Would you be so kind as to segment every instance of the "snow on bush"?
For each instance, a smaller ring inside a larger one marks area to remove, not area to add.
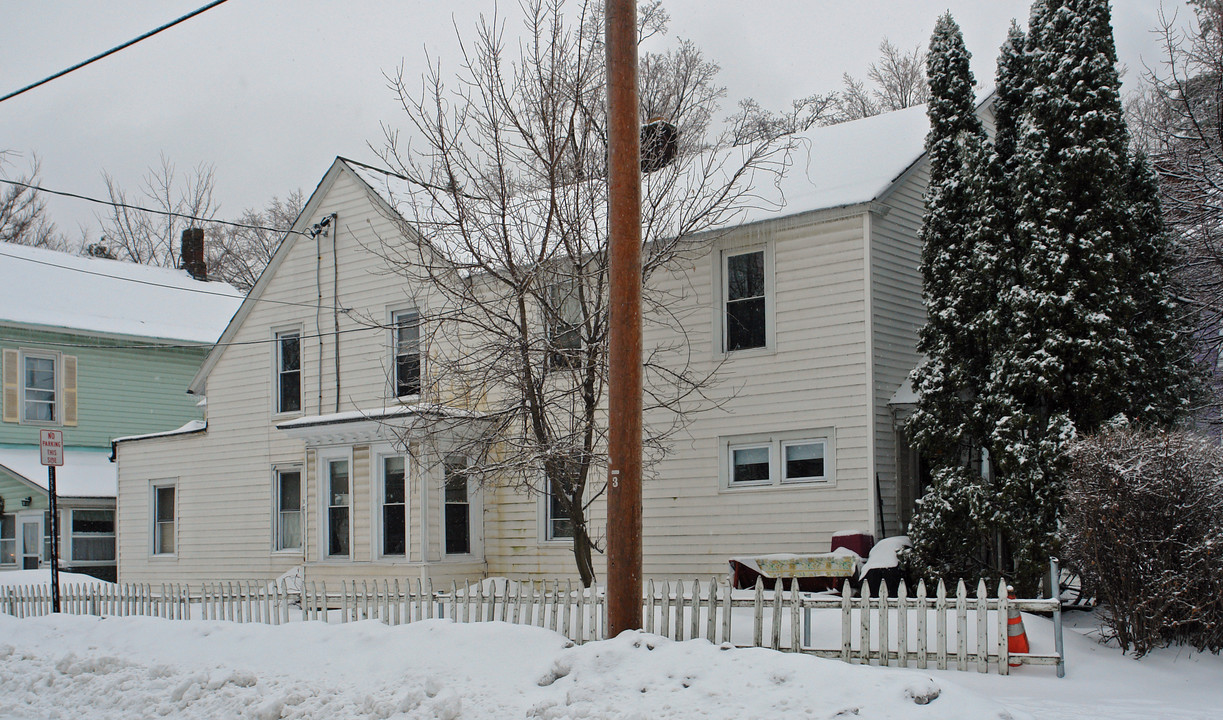
[[[1081,572],[1084,582],[1103,602],[1102,624],[1123,648],[1140,656],[1159,646],[1184,643],[1216,652],[1223,648],[1223,561],[1223,449],[1184,431],[1151,433],[1127,429],[1113,429],[1074,443],[1068,453],[1070,461],[1063,529],[1067,559]]]

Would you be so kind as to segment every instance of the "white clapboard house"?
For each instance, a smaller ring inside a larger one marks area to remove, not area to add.
[[[427,374],[429,348],[395,331],[416,327],[414,300],[428,289],[404,290],[405,278],[388,270],[383,254],[371,250],[388,238],[404,237],[393,188],[403,179],[339,157],[325,174],[287,238],[191,384],[191,392],[207,395],[207,426],[118,441],[120,579],[132,581],[186,581],[274,577],[301,565],[307,579],[430,577],[434,582],[499,575],[524,578],[574,576],[571,542],[558,535],[547,498],[488,484],[445,493],[442,464],[415,464],[400,442],[431,417],[397,373],[410,366],[395,354],[418,353]],[[903,532],[918,486],[917,470],[897,422],[914,400],[906,379],[916,362],[916,332],[924,320],[917,235],[923,213],[925,110],[924,106],[806,132],[786,181],[784,209],[752,211],[697,261],[683,263],[655,281],[683,288],[695,363],[716,368],[729,399],[724,408],[697,414],[643,488],[644,570],[647,576],[723,573],[731,556],[828,550],[834,532],[856,529],[879,537]],[[763,268],[763,322],[756,348],[724,350],[727,269],[745,264]],[[309,229],[334,214],[336,231],[312,239]],[[355,332],[362,317],[386,323],[380,332]],[[751,482],[735,482],[737,465],[755,465]],[[594,508],[594,535],[603,527],[603,510]],[[648,329],[644,344],[664,342]]]

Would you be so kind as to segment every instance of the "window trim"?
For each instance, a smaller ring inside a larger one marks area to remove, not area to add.
[[[286,463],[272,465],[271,547],[273,553],[295,555],[301,555],[305,552],[306,516],[306,476],[303,466],[299,463]],[[282,489],[281,478],[282,473],[291,473],[298,472],[299,480],[299,487],[298,510],[300,528],[299,533],[299,545],[295,547],[281,547],[282,516],[283,512],[280,507]]]
[[[390,351],[390,360],[388,377],[389,381],[388,397],[404,401],[420,399],[424,384],[425,366],[424,340],[421,330],[423,322],[422,313],[418,307],[399,307],[388,311],[389,317],[388,324],[390,337],[388,346]],[[404,395],[399,394],[398,360],[399,356],[399,344],[398,333],[400,325],[400,317],[409,314],[415,315],[417,328],[417,343],[416,352],[418,360],[418,387],[417,392]]]
[[[79,508],[70,508],[68,512],[67,545],[67,553],[61,552],[61,562],[68,562],[74,565],[84,566],[93,565],[109,565],[117,562],[117,509],[102,507],[81,507]],[[100,538],[111,537],[115,542],[114,549],[114,556],[108,560],[82,560],[75,557],[77,537],[86,538]],[[79,512],[111,512],[112,531],[108,534],[104,533],[77,533],[74,529],[75,514]]]
[[[63,368],[62,355],[59,351],[38,349],[18,348],[18,396],[19,424],[48,427],[63,427]],[[48,359],[52,361],[53,373],[52,381],[54,397],[52,403],[53,420],[47,421],[27,418],[26,381],[26,360],[31,357],[39,359]]]
[[[388,447],[378,450],[371,450],[371,455],[374,460],[373,473],[373,506],[376,510],[376,516],[371,524],[373,530],[372,547],[377,558],[388,563],[404,563],[410,560],[413,547],[412,540],[412,467],[410,455],[405,452],[400,452]],[[385,460],[394,457],[403,458],[404,466],[404,551],[402,555],[385,555]]]
[[[177,558],[179,547],[179,531],[181,518],[179,513],[180,499],[177,479],[169,479],[150,482],[150,539],[149,550],[151,558]],[[158,513],[159,507],[159,491],[168,488],[173,489],[173,513],[172,517],[173,529],[173,550],[169,552],[163,552],[159,550],[160,542]]]
[[[305,356],[303,338],[304,333],[301,324],[272,328],[273,341],[271,345],[271,402],[273,415],[278,416],[301,415],[304,411],[304,372],[303,368]],[[288,410],[283,409],[283,399],[281,393],[281,374],[282,346],[281,339],[296,335],[298,342],[298,409]]]
[[[775,354],[776,350],[776,323],[775,314],[776,298],[774,242],[770,239],[751,238],[718,245],[712,254],[713,338],[713,356],[718,359],[723,359]],[[728,258],[735,256],[762,251],[764,268],[765,334],[765,344],[759,347],[736,350],[727,350]]]
[[[316,473],[318,477],[319,509],[320,522],[318,530],[319,536],[318,557],[320,561],[331,563],[353,563],[355,538],[355,516],[354,469],[352,447],[345,447],[328,452],[320,450],[316,455]],[[348,464],[349,487],[347,508],[349,512],[348,525],[348,555],[334,555],[330,553],[330,527],[329,523],[331,486],[330,462],[345,460]]]
[[[812,428],[808,429],[781,431],[719,438],[719,458],[720,492],[744,492],[812,488],[834,488],[836,484],[836,445],[834,428]],[[816,443],[823,444],[824,460],[824,473],[822,477],[786,479],[785,474],[785,449],[790,446]],[[733,482],[734,461],[733,452],[737,450],[758,447],[769,447],[769,476],[767,481]]]

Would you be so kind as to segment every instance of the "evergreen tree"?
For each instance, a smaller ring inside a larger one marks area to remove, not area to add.
[[[980,560],[984,531],[975,520],[985,492],[979,468],[973,461],[985,432],[979,401],[989,361],[982,320],[995,293],[989,278],[990,239],[980,222],[982,208],[979,177],[986,167],[986,133],[975,111],[974,82],[960,28],[948,13],[936,22],[927,57],[930,131],[925,142],[930,174],[924,222],[921,231],[923,292],[929,318],[919,334],[918,348],[927,358],[912,375],[920,400],[907,426],[915,443],[931,466],[933,483],[919,503],[908,532],[914,544],[909,562],[931,576],[975,576],[981,571]]]
[[[1063,446],[1077,432],[1092,432],[1119,414],[1140,422],[1168,422],[1184,406],[1189,380],[1175,339],[1165,285],[1168,249],[1148,168],[1127,154],[1129,141],[1122,114],[1115,51],[1106,0],[1054,0],[1034,4],[1024,60],[1023,102],[1014,155],[1015,224],[1005,253],[1013,260],[1014,282],[999,293],[1000,313],[1008,325],[997,328],[986,393],[996,418],[989,444],[998,480],[995,517],[1010,557],[1016,586],[1033,591],[1055,546]]]

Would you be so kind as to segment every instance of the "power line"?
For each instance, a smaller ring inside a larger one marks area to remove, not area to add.
[[[0,256],[56,268],[115,280],[185,292],[224,297],[241,300],[245,298],[241,295],[180,286],[109,274],[91,270],[69,266],[8,253],[0,249]],[[318,306],[313,303],[307,303],[259,298],[254,298],[256,302],[305,307],[313,309]],[[347,313],[349,309],[341,309]]]
[[[309,233],[288,229],[260,226],[230,221],[220,220],[171,211],[147,208],[111,200],[104,200],[66,191],[55,190],[18,181],[0,178],[1,183],[58,196],[87,201],[96,204],[183,219],[244,229],[259,230],[277,233],[291,233],[305,236]]]
[[[0,102],[3,102],[72,72],[135,44],[202,13],[227,1],[228,0],[214,0],[214,1],[198,9],[129,41],[34,83],[1,97]]]
[[[228,347],[258,345],[278,342],[283,338],[269,338],[257,340],[237,341],[222,343],[144,343],[119,344],[77,343],[1,337],[0,342],[34,344],[52,347],[102,349],[106,350],[131,349],[137,350],[150,349],[196,349],[202,346],[217,347]],[[367,324],[357,327],[312,334],[298,334],[299,339],[313,339],[365,331],[390,329],[390,326]]]

